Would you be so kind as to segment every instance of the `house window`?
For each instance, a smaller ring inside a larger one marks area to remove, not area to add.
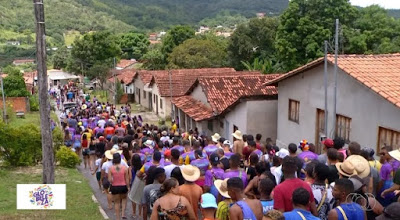
[[[146,91],[143,91],[143,98],[146,99]]]
[[[350,134],[351,126],[350,128],[351,122],[351,118],[341,115],[336,115],[336,129],[335,131],[336,137],[340,137],[344,139],[346,141],[350,141]]]
[[[160,109],[164,108],[163,107],[163,101],[164,100],[160,99]]]
[[[400,131],[397,131],[381,127],[379,127],[378,138],[378,145],[377,149],[379,150],[381,147],[386,146],[392,146],[394,150],[395,149],[399,149],[400,147]]]
[[[212,131],[213,133],[213,121],[211,120],[209,120],[207,126],[208,130]]]
[[[289,114],[288,116],[289,120],[294,122],[299,123],[299,110],[300,102],[298,101],[293,100],[289,99]]]

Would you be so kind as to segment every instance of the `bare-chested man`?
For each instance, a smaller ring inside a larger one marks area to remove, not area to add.
[[[243,159],[243,155],[244,143],[242,133],[238,130],[237,130],[232,134],[234,142],[233,147],[233,153],[238,153]]]

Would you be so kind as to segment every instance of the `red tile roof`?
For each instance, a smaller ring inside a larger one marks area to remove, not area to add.
[[[115,70],[116,72],[116,78],[122,83],[126,85],[131,84],[133,82],[135,75],[136,77],[137,70],[133,69],[126,69],[122,70]],[[110,77],[107,81],[114,82],[114,77]]]
[[[197,100],[190,96],[183,96],[179,97],[173,98],[173,103],[181,110],[191,118],[196,121],[199,121],[213,117],[213,113],[212,109],[208,107],[201,102]]]
[[[37,71],[32,71],[34,72],[25,72],[23,75],[23,79],[24,77],[25,84],[32,84],[33,86],[34,78],[37,77]]]
[[[138,61],[134,60],[121,59],[117,65],[117,67],[124,69],[136,63]]]
[[[257,97],[268,97],[275,98],[278,92],[275,86],[266,86],[263,84],[282,75],[278,74],[269,74],[267,75],[253,75],[233,76],[211,77],[204,77],[199,79],[199,83],[208,100],[215,114],[220,114],[226,111],[230,107],[236,103],[242,98]]]
[[[380,55],[338,55],[338,67],[343,71],[387,100],[398,107],[400,107],[400,54],[384,54]],[[289,72],[289,73],[284,76],[270,82],[267,85],[275,84],[289,77],[305,71],[323,63],[324,58],[320,58],[306,65]],[[334,64],[334,55],[328,55],[328,63]]]
[[[200,69],[185,69],[171,70],[172,97],[182,96],[186,94],[194,84],[198,78],[202,77],[213,76],[227,76],[250,75],[260,75],[260,72],[238,72],[231,68],[204,68]],[[154,77],[152,82],[156,84],[159,90],[160,96],[165,97],[171,96],[170,85],[170,78],[169,73],[166,69],[161,71],[148,71],[146,72],[151,73]]]

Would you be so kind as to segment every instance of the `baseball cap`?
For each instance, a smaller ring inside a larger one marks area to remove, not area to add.
[[[105,137],[104,136],[100,136],[99,139],[99,141],[101,141],[105,140]]]
[[[230,147],[231,143],[229,140],[225,140],[223,143],[223,145],[229,145]]]
[[[219,156],[215,153],[213,153],[209,156],[209,160],[211,164],[215,166],[216,165],[218,164],[220,160]]]
[[[286,149],[282,148],[276,153],[276,157],[277,156],[282,159],[289,155],[289,151]]]
[[[208,193],[204,193],[203,195],[202,193],[201,200],[201,207],[204,208],[213,208],[217,209],[218,207],[216,201],[216,199],[212,194]]]
[[[328,148],[335,146],[334,145],[334,143],[332,139],[326,138],[328,139],[322,140],[324,141],[320,142]]]
[[[165,150],[164,155],[164,157],[170,157],[171,155],[171,150],[169,149],[167,150]]]

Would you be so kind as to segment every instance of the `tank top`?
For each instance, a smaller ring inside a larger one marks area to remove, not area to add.
[[[111,168],[111,172],[113,181],[112,182],[112,186],[124,186],[126,185],[125,178],[125,171],[126,167],[122,165],[119,165],[120,169],[119,171],[116,170],[116,166],[114,164]]]
[[[249,207],[245,201],[239,201],[235,203],[242,209],[243,216],[243,220],[257,220],[257,219],[250,207]]]
[[[86,149],[88,146],[88,140],[82,140],[82,144],[81,142],[82,148]]]
[[[360,219],[364,219],[364,212],[362,208],[359,204],[352,202],[354,203],[341,204],[340,206],[344,212],[345,216],[346,214],[346,219],[339,208],[335,208],[336,211],[338,215],[338,220],[345,220]]]

